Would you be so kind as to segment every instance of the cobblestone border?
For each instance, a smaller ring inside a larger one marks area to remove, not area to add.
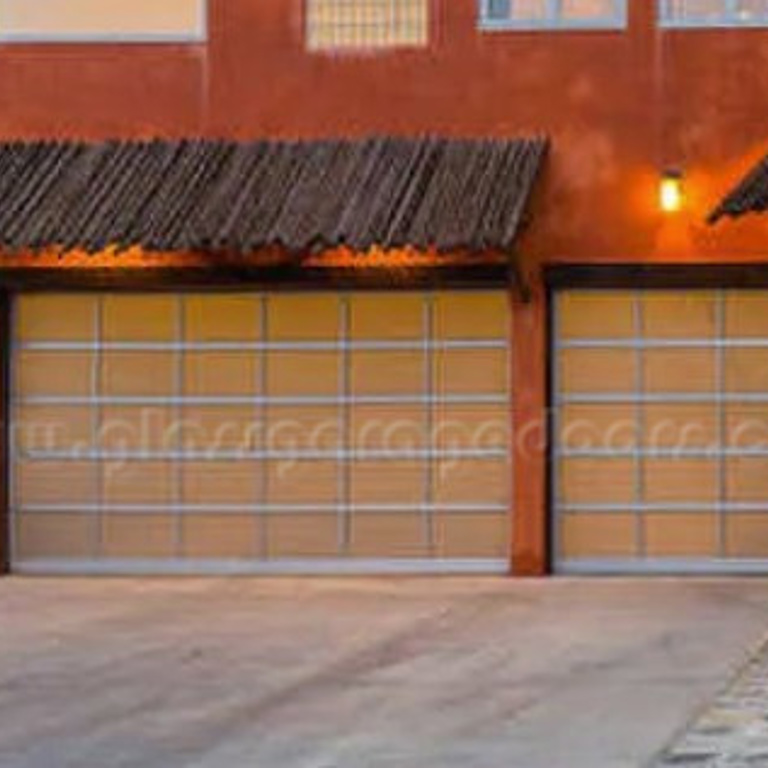
[[[655,759],[648,768],[768,768],[768,641],[764,641],[724,691]]]

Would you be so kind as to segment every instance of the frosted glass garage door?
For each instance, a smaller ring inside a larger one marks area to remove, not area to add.
[[[510,484],[509,308],[502,292],[327,294],[43,294],[18,297],[14,316],[12,513],[13,567],[20,572],[239,572],[408,570],[503,571],[508,567]]]
[[[553,489],[556,567],[565,572],[686,571],[768,571],[768,293],[761,291],[567,291],[557,295],[555,308]]]

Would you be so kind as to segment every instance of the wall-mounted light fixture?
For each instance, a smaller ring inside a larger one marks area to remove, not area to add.
[[[674,169],[667,169],[662,173],[659,188],[659,205],[661,210],[667,214],[677,213],[684,207],[684,194],[683,175],[681,171]]]

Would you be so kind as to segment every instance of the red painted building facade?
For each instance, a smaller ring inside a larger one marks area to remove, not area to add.
[[[554,297],[546,281],[555,265],[599,266],[734,265],[765,261],[766,229],[758,218],[708,225],[705,218],[725,193],[765,151],[768,83],[764,62],[768,25],[764,28],[666,28],[652,0],[629,0],[626,29],[493,31],[480,28],[476,0],[431,0],[428,44],[423,47],[334,52],[307,51],[303,0],[210,0],[208,41],[188,44],[8,44],[0,47],[0,136],[6,139],[61,138],[92,139],[202,136],[233,139],[443,135],[449,137],[549,137],[551,147],[542,183],[532,206],[530,224],[519,246],[533,298],[529,303],[515,297],[512,315],[513,382],[511,415],[514,425],[512,569],[519,574],[543,574],[552,566],[552,504],[558,492],[553,470],[550,373],[560,365],[552,350]],[[667,216],[657,206],[661,172],[671,167],[684,173],[685,208]],[[695,268],[676,279],[679,290],[701,290]],[[615,283],[600,286],[620,293],[633,286],[619,271]],[[682,560],[702,554],[681,546]]]

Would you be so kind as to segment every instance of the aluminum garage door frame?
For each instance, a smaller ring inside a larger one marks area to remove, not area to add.
[[[181,417],[182,407],[228,406],[261,409],[262,414],[276,407],[312,407],[337,409],[346,435],[351,415],[357,406],[424,407],[431,429],[437,406],[501,407],[510,413],[509,332],[502,338],[435,338],[436,303],[441,295],[481,293],[477,291],[422,291],[424,335],[418,339],[380,338],[361,340],[350,337],[351,304],[357,292],[311,292],[297,295],[315,297],[338,296],[339,334],[336,340],[272,340],[269,336],[248,342],[190,341],[185,332],[185,303],[190,297],[228,295],[215,292],[155,293],[151,296],[172,297],[176,305],[174,338],[160,341],[104,340],[104,303],[112,297],[139,296],[122,292],[94,292],[50,294],[19,293],[13,309],[27,296],[84,296],[94,303],[93,340],[18,340],[13,331],[11,411],[14,428],[18,410],[23,407],[89,409],[93,430],[88,448],[20,452],[14,429],[10,443],[10,489],[11,569],[18,574],[169,574],[212,573],[235,574],[454,573],[506,573],[509,569],[509,534],[505,537],[506,550],[501,557],[349,557],[350,518],[363,514],[419,514],[431,549],[434,545],[435,514],[504,515],[508,525],[511,494],[510,446],[444,448],[434,443],[401,451],[371,449],[362,453],[351,444],[325,449],[300,450],[302,462],[331,462],[337,464],[337,500],[331,503],[274,503],[265,497],[249,505],[206,502],[220,515],[258,515],[260,522],[271,515],[332,514],[337,523],[339,557],[273,557],[261,550],[251,558],[183,558],[181,540],[185,516],[202,510],[203,505],[187,504],[182,487],[183,463],[245,459],[267,466],[267,462],[296,459],[296,451],[261,446],[250,449],[246,455],[217,451],[213,456],[188,450],[188,446],[132,454],[130,450],[120,455],[121,460],[167,462],[172,465],[168,503],[134,502],[110,505],[104,498],[104,466],[99,466],[96,495],[90,503],[47,501],[22,502],[15,470],[32,462],[82,462],[98,466],[115,458],[102,447],[98,433],[104,408],[163,407]],[[259,395],[188,395],[184,389],[185,359],[191,354],[247,352],[259,357]],[[352,505],[350,492],[350,465],[361,460],[398,461],[424,462],[423,498],[416,504],[378,502]],[[104,555],[103,515],[174,515],[175,558],[116,557]],[[20,525],[34,515],[94,516],[92,554],[89,558],[23,557],[19,536]],[[423,359],[424,389],[405,394],[357,395],[350,388],[350,356],[360,352],[380,355],[415,354]],[[435,465],[445,459],[503,463],[508,480],[504,502],[473,500],[441,504],[435,497]],[[337,354],[339,391],[331,394],[273,396],[266,390],[266,377],[273,354]],[[83,355],[91,357],[89,394],[26,394],[17,388],[15,374],[21,355]],[[103,356],[111,354],[166,355],[173,357],[173,393],[160,395],[103,394]],[[437,354],[503,354],[505,370],[504,392],[439,392],[435,380]],[[271,297],[283,295],[242,289],[257,299],[260,326],[268,329]],[[417,294],[403,291],[386,295]],[[482,291],[499,295],[503,291]]]
[[[566,283],[551,292],[551,430],[550,510],[553,571],[565,574],[768,574],[768,544],[763,544],[759,555],[749,554],[751,545],[740,542],[741,555],[731,542],[733,525],[741,524],[748,532],[759,525],[764,536],[768,529],[768,473],[764,497],[748,498],[738,476],[730,477],[729,472],[744,462],[764,461],[768,467],[768,445],[746,447],[733,444],[729,414],[733,407],[768,407],[768,386],[761,392],[751,385],[741,390],[739,377],[748,367],[737,368],[737,355],[768,354],[768,322],[761,333],[738,334],[731,326],[736,325],[739,305],[762,300],[762,309],[768,309],[768,290],[753,288],[618,288],[602,287],[568,288]],[[644,447],[646,409],[665,405],[680,407],[710,407],[716,415],[713,427],[717,439],[709,446]],[[564,442],[565,413],[568,406],[613,406],[634,410],[634,444],[623,447],[609,447],[569,445]],[[672,297],[696,294],[711,297],[714,329],[712,335],[671,338],[645,334],[644,312],[650,296]],[[568,557],[563,555],[565,516],[577,519],[580,514],[610,522],[624,515],[634,520],[634,556]],[[633,466],[632,501],[568,501],[564,471],[566,460],[585,460],[627,462]],[[647,544],[648,520],[655,516],[712,515],[716,526],[711,556],[655,556]],[[626,296],[631,303],[633,333],[613,334],[610,322],[598,335],[564,338],[561,306],[567,296],[611,296]],[[589,350],[605,353],[620,352],[625,360],[634,359],[633,389],[619,392],[595,385],[590,391],[568,392],[563,374],[566,354]],[[682,358],[691,353],[710,357],[714,383],[710,390],[691,386],[689,391],[650,391],[644,365],[656,351]],[[654,460],[662,471],[676,461],[706,462],[711,466],[714,495],[709,499],[696,498],[699,487],[663,500],[649,500],[648,482],[655,480],[645,463]]]

